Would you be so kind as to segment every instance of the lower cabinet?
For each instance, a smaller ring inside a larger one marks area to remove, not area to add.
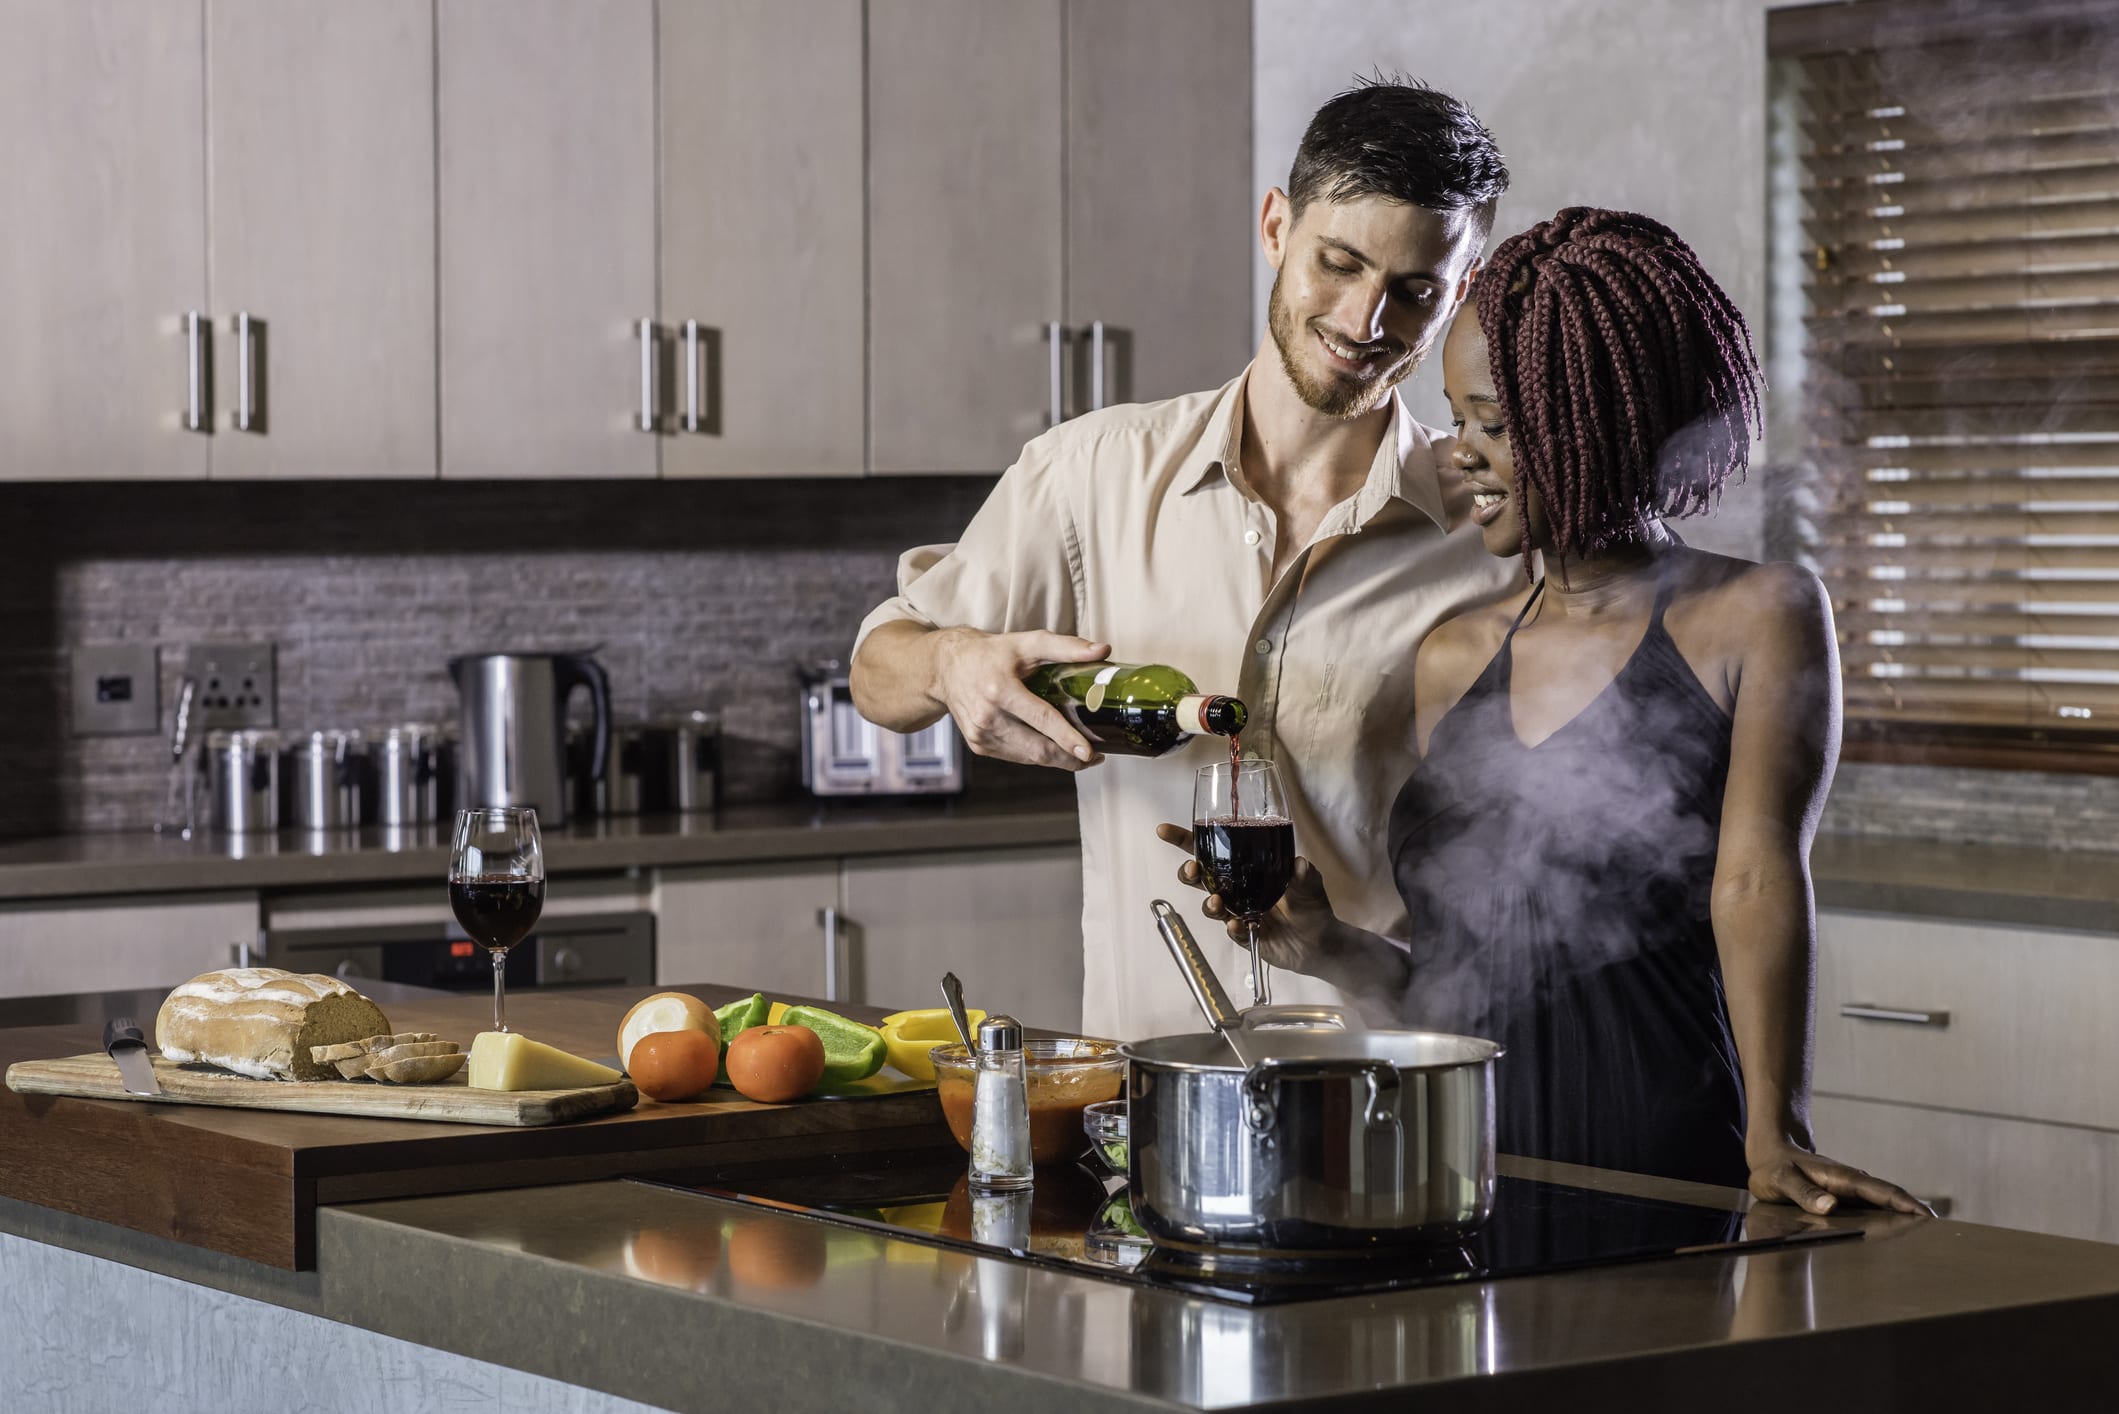
[[[2119,1132],[1820,1095],[1812,1099],[1813,1132],[1820,1151],[1899,1183],[1952,1219],[2119,1243]]]
[[[666,869],[659,872],[654,893],[656,920],[656,977],[659,985],[711,983],[741,986],[772,993],[819,997],[827,995],[823,917],[839,903],[839,865],[836,859],[751,865]]]
[[[238,947],[256,943],[260,916],[258,897],[248,893],[168,896],[133,896],[102,900],[74,900],[0,906],[0,996],[12,997],[171,987],[205,971],[233,965]]]
[[[716,983],[900,1009],[940,1005],[939,978],[952,970],[963,980],[968,1004],[993,1012],[1007,1011],[1034,1028],[1078,1030],[1082,984],[1080,853],[1074,845],[847,858],[843,860],[665,869],[655,884],[658,985]]]
[[[963,983],[967,1004],[993,1013],[1006,1012],[1032,1027],[1072,1032],[1080,1029],[1083,974],[1081,858],[1079,848],[1070,846],[913,856],[887,856],[846,860],[842,872],[844,915],[850,932],[851,998],[893,1010],[940,1005],[939,978],[954,971]]]

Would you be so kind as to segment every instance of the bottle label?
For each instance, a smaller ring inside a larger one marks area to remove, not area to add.
[[[1175,709],[1176,720],[1180,731],[1188,735],[1202,735],[1208,733],[1203,716],[1212,698],[1206,695],[1186,695],[1178,699]]]
[[[1107,686],[1112,679],[1120,672],[1123,665],[1113,664],[1107,666],[1095,676],[1084,697],[1084,706],[1090,713],[1100,709],[1105,699]]]

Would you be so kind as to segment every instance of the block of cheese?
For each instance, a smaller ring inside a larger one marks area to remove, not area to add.
[[[171,991],[156,1019],[155,1040],[163,1056],[176,1062],[216,1065],[256,1079],[309,1080],[338,1078],[333,1065],[315,1060],[312,1050],[391,1031],[380,1007],[337,978],[268,968],[234,968],[202,974]]]
[[[475,1037],[470,1054],[468,1084],[474,1088],[504,1091],[557,1090],[611,1085],[623,1080],[621,1072],[512,1032],[484,1032]]]

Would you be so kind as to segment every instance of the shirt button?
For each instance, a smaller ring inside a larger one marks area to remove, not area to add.
[[[1256,546],[1262,538],[1259,531],[1255,529],[1250,529],[1245,531],[1243,538],[1244,542],[1247,546]]]
[[[1272,645],[1269,639],[1261,638],[1254,645],[1256,653],[1261,656],[1268,656],[1272,650]]]

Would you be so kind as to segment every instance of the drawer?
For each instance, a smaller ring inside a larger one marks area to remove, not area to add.
[[[1998,1115],[2119,1129],[2119,1087],[2108,1082],[2119,1070],[2119,1030],[2109,1023],[2119,1000],[2119,939],[2091,934],[1972,925],[1853,913],[1820,915],[1815,1090],[1850,1097],[1914,1103]],[[1850,1007],[1933,1016],[1932,1022],[1848,1015]]]
[[[1819,1151],[1882,1176],[1939,1206],[1947,1198],[1952,1219],[2109,1242],[2119,1241],[2119,1133],[1874,1102],[1817,1096],[1812,1107],[1813,1130]]]

